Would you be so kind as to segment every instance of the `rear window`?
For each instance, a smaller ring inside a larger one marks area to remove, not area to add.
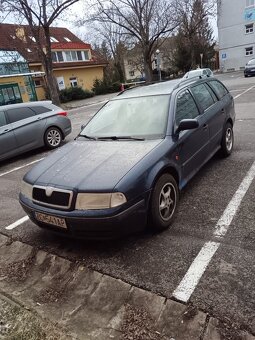
[[[35,116],[35,114],[33,110],[32,110],[28,107],[19,107],[21,108],[9,109],[6,112],[8,116],[10,123],[12,123],[28,118]]]
[[[228,92],[224,85],[219,82],[215,80],[209,82],[208,83],[214,91],[218,97],[219,98],[221,98],[227,94]]]
[[[5,126],[3,125],[7,125],[6,116],[5,118],[5,113],[2,111],[0,111],[0,127]]]
[[[255,59],[251,60],[248,62],[248,65],[255,65]]]
[[[215,101],[209,91],[205,85],[206,84],[200,84],[191,88],[192,92],[193,93],[195,98],[203,110],[205,110],[214,104]]]
[[[30,108],[37,114],[40,114],[48,112],[52,111],[51,110],[51,109],[44,106],[34,106]]]

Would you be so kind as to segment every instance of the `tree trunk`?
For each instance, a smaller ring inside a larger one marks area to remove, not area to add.
[[[49,28],[47,25],[44,29],[46,44],[46,52],[43,58],[44,62],[45,73],[46,75],[47,84],[51,98],[52,101],[54,105],[60,106],[60,102],[57,84],[55,77],[53,73],[53,68],[51,52],[51,48],[50,35]]]
[[[145,78],[146,82],[151,82],[153,78],[152,68],[151,55],[147,53],[146,52],[145,50],[144,57],[144,66]]]

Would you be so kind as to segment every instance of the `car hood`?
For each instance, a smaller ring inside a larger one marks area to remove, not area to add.
[[[31,184],[46,185],[57,187],[76,189],[80,191],[105,191],[112,190],[124,175],[163,140],[146,141],[77,141],[70,143],[51,154],[31,169],[23,179]]]
[[[246,64],[245,69],[255,69],[255,64],[251,65],[247,65]]]

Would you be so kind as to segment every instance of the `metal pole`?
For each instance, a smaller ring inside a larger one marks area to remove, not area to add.
[[[203,67],[202,65],[203,53],[200,54],[201,62],[201,70]]]
[[[161,72],[160,61],[160,57],[159,52],[160,54],[159,50],[156,51],[157,59],[157,68],[159,77],[159,81],[161,81]]]

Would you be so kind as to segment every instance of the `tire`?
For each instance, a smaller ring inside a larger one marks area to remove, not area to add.
[[[162,231],[168,228],[171,224],[175,216],[175,215],[179,200],[179,192],[177,184],[175,180],[172,175],[168,174],[163,174],[156,183],[152,193],[150,205],[150,209],[149,224],[152,229],[156,231]]]
[[[62,135],[61,130],[56,127],[51,127],[46,130],[44,137],[45,146],[50,149],[54,149],[60,146],[61,143],[63,138]]]
[[[224,128],[223,133],[221,145],[221,152],[223,157],[228,157],[232,153],[234,142],[234,138],[233,129],[232,125],[228,122],[227,122]]]

